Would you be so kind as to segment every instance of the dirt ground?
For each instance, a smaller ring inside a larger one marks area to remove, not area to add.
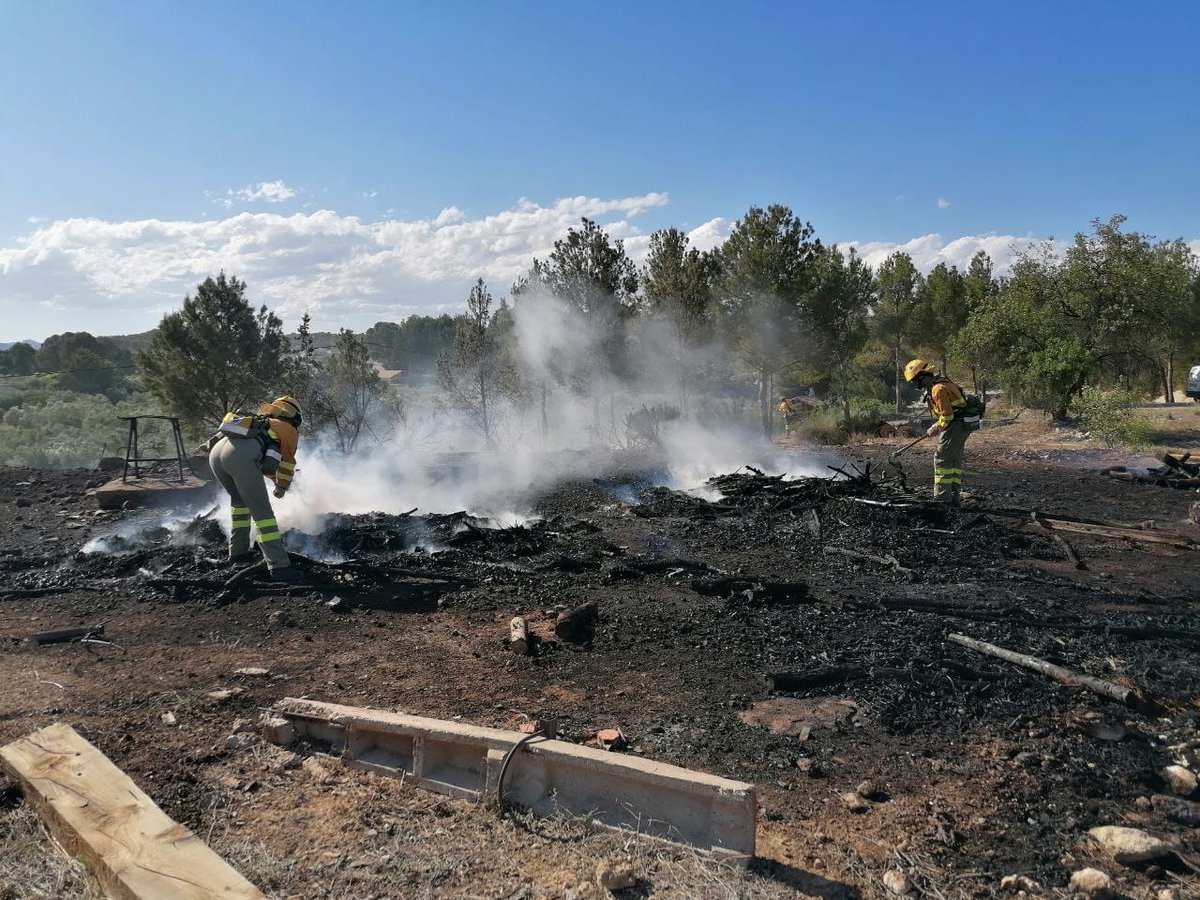
[[[1028,875],[1044,896],[1066,896],[1071,872],[1090,865],[1108,872],[1127,898],[1200,897],[1198,807],[1169,797],[1163,766],[1200,764],[1200,549],[1066,533],[1086,569],[1076,569],[1052,534],[985,509],[1016,508],[1157,528],[1200,543],[1200,529],[1187,518],[1198,493],[1116,481],[1099,470],[1142,458],[1094,447],[1035,422],[984,431],[968,444],[968,504],[962,514],[858,502],[896,496],[897,483],[877,481],[899,439],[845,448],[845,460],[874,460],[875,483],[799,484],[786,495],[747,474],[702,501],[631,477],[564,483],[537,500],[540,522],[499,531],[463,516],[355,517],[329,523],[319,554],[369,563],[361,569],[302,561],[314,587],[282,594],[264,583],[222,592],[230,570],[210,524],[167,536],[147,529],[114,554],[79,554],[81,546],[125,523],[150,522],[142,511],[98,515],[84,491],[103,480],[96,472],[0,471],[0,744],[59,720],[73,725],[134,779],[169,814],[190,827],[273,898],[594,897],[597,863],[628,858],[640,879],[623,897],[884,897],[884,873],[903,870],[918,897],[1004,897],[1004,876]],[[513,728],[525,717],[555,718],[566,738],[584,742],[598,728],[620,726],[634,754],[756,783],[759,789],[758,857],[745,869],[716,864],[700,854],[570,822],[510,816],[249,740],[232,750],[227,739],[287,695]],[[14,788],[0,780],[0,897],[91,897],[84,872],[55,851]],[[1160,703],[1149,715],[947,643],[955,631],[1139,689]],[[1135,868],[1115,864],[1088,841],[1088,828],[1131,825],[1178,844],[1180,855]],[[579,646],[552,640],[556,612],[594,599],[601,612],[593,636]],[[114,643],[37,646],[26,638],[39,631],[99,622]],[[544,640],[536,657],[516,657],[504,648],[508,620],[519,613]],[[747,722],[765,699],[832,702],[783,705],[784,735]],[[909,487],[926,493],[930,456],[922,447],[904,458]],[[824,675],[800,691],[773,692],[768,674]],[[866,779],[875,787],[857,811],[842,797]],[[269,670],[263,677],[235,674],[245,666]],[[796,718],[797,707],[837,713]],[[380,574],[400,563],[409,574]]]

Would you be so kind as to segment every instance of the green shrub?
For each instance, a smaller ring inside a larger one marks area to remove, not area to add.
[[[1121,446],[1137,449],[1150,446],[1154,429],[1148,417],[1133,407],[1138,398],[1126,391],[1105,391],[1093,386],[1084,389],[1082,393],[1072,404],[1072,411],[1081,424],[1089,433],[1111,448]]]
[[[81,394],[60,390],[46,392],[35,390],[23,391],[18,403],[8,404],[0,419],[0,464],[52,468],[68,468],[94,465],[102,455],[124,455],[128,426],[118,416],[157,412],[158,402],[142,393],[116,404],[99,394]],[[151,446],[145,446],[142,455],[150,455]]]

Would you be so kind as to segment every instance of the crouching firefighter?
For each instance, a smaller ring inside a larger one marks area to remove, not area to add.
[[[274,498],[283,498],[294,477],[301,413],[298,402],[286,396],[261,406],[255,415],[234,412],[226,413],[217,433],[209,440],[209,460],[212,470],[231,498],[231,534],[229,542],[229,559],[235,562],[248,561],[251,556],[250,539],[252,522],[257,530],[257,542],[274,581],[289,582],[303,581],[303,576],[293,568],[267,494],[266,478],[274,482]]]
[[[921,359],[914,359],[907,364],[904,371],[905,379],[925,392],[924,399],[935,421],[926,432],[927,436],[939,435],[934,461],[933,498],[955,507],[960,506],[964,467],[964,451],[967,438],[981,427],[984,404],[977,396],[965,394],[962,388],[945,376],[936,372],[932,365]]]

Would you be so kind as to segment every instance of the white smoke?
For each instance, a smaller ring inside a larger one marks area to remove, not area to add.
[[[703,489],[709,477],[750,465],[768,472],[802,476],[828,475],[823,457],[776,445],[765,439],[756,423],[756,403],[701,395],[689,398],[683,411],[675,363],[679,350],[669,328],[651,323],[632,338],[624,376],[609,369],[600,331],[574,308],[550,296],[525,294],[513,309],[515,346],[526,390],[522,399],[496,399],[493,408],[493,446],[489,447],[464,416],[438,407],[438,388],[431,387],[410,406],[407,421],[378,446],[343,457],[321,441],[301,446],[295,487],[275,506],[282,527],[316,533],[328,515],[336,513],[447,513],[464,511],[508,525],[528,520],[538,495],[565,480],[602,479],[614,473],[645,473],[645,480],[687,490]],[[636,444],[626,427],[626,417],[635,410],[668,406],[680,409],[679,417],[661,422],[654,447]],[[689,365],[701,369],[708,356],[714,365],[727,357],[720,347],[690,351]]]

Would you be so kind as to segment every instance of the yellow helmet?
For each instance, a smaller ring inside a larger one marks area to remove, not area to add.
[[[282,396],[274,400],[271,405],[276,411],[279,418],[290,419],[300,418],[301,414],[301,410],[300,406],[296,400],[289,396]]]
[[[911,382],[921,374],[928,374],[932,375],[935,371],[933,366],[927,362],[921,359],[913,359],[905,365],[904,376],[906,381]]]

